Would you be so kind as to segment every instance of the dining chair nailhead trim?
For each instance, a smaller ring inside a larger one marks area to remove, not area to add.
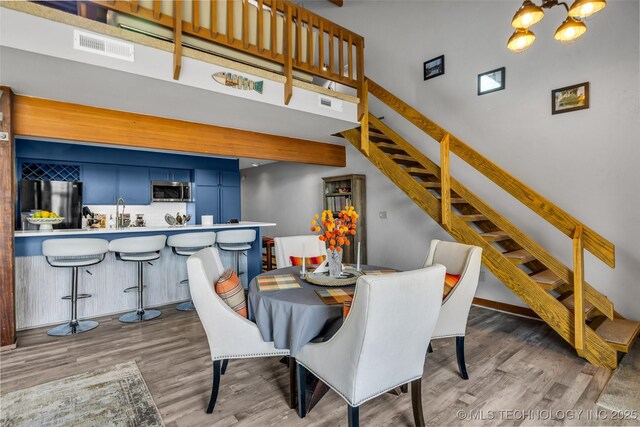
[[[352,404],[349,398],[348,398],[342,393],[329,384],[329,382],[302,363],[297,361],[297,363],[305,367],[306,369],[317,377],[329,387],[342,397],[350,406],[355,407],[359,406],[369,400],[386,393],[389,391],[418,379],[422,378],[422,376],[415,377],[397,384],[391,387],[375,393],[362,399],[358,402]]]
[[[433,335],[431,339],[437,339],[455,337],[463,337],[466,335],[457,333],[456,335],[455,333],[453,334],[435,335]]]
[[[281,350],[281,351],[269,353],[256,353],[239,355],[235,354],[220,356],[212,357],[212,361],[213,360],[236,359],[243,358],[264,357],[282,355],[288,355],[290,354],[289,350]]]

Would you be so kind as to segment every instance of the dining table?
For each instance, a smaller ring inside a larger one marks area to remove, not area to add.
[[[336,333],[342,324],[343,303],[328,304],[317,294],[319,290],[333,289],[354,290],[356,284],[330,287],[312,284],[301,275],[301,265],[268,271],[257,276],[250,282],[248,292],[248,314],[251,321],[255,322],[264,341],[272,341],[277,349],[290,349],[290,357],[289,361],[290,375],[295,376],[295,356],[302,347],[311,342],[321,342],[327,340]],[[258,283],[261,277],[276,276],[283,277],[289,275],[289,286],[297,286],[288,289],[260,290]],[[310,411],[327,391],[328,387],[316,379],[314,383],[307,386],[310,390],[307,407]],[[396,271],[375,266],[364,265],[359,269],[365,274],[380,274]],[[291,283],[291,276],[299,286]],[[291,407],[296,405],[292,398]]]

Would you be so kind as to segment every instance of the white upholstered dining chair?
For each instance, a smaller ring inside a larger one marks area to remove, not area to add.
[[[325,342],[307,344],[297,353],[296,360],[298,364],[298,408],[300,417],[306,416],[306,403],[305,388],[307,369],[347,401],[349,426],[358,426],[358,409],[361,404],[390,390],[411,383],[414,419],[417,425],[424,425],[421,398],[421,383],[428,343],[436,324],[440,310],[445,273],[444,266],[433,266],[419,270],[375,276],[362,276],[358,280],[352,306],[344,324],[332,338]]]
[[[289,356],[289,350],[275,349],[273,342],[264,342],[256,324],[239,315],[224,302],[217,294],[214,289],[214,285],[224,271],[217,248],[207,247],[190,256],[187,261],[187,267],[189,284],[192,300],[206,334],[210,349],[213,366],[213,383],[210,401],[206,413],[212,413],[216,402],[220,380],[220,376],[224,373],[228,359],[251,358],[273,356]]]
[[[318,235],[298,235],[300,236],[278,237],[274,237],[274,246],[276,257],[277,268],[292,267],[291,256],[300,257],[308,257],[327,256],[326,243],[319,240]]]
[[[473,299],[477,289],[482,258],[482,248],[453,242],[433,240],[430,245],[429,253],[423,267],[427,267],[437,264],[444,265],[448,274],[460,275],[459,281],[443,301],[438,321],[431,340],[442,338],[456,337],[456,351],[458,367],[462,378],[468,379],[464,354],[464,341],[468,316]]]

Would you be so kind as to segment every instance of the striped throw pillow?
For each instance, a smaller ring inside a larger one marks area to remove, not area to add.
[[[236,273],[229,267],[221,276],[215,284],[215,291],[223,301],[239,315],[246,318],[248,318],[246,297],[241,283]]]
[[[461,275],[454,275],[446,273],[445,278],[445,280],[443,292],[443,300],[444,300],[457,284],[459,281],[461,277]]]
[[[326,257],[325,255],[320,255],[322,256],[309,257],[305,257],[305,264],[308,265],[317,265],[321,264],[325,261]],[[291,259],[292,266],[301,266],[302,264],[302,257],[300,257],[290,256],[290,261]]]

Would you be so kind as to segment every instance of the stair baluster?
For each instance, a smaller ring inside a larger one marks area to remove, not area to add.
[[[584,273],[584,259],[583,236],[583,227],[579,224],[575,229],[573,240],[573,256],[574,278],[574,307],[575,329],[575,345],[578,355],[583,356],[585,348],[585,328],[584,293],[583,283]]]

